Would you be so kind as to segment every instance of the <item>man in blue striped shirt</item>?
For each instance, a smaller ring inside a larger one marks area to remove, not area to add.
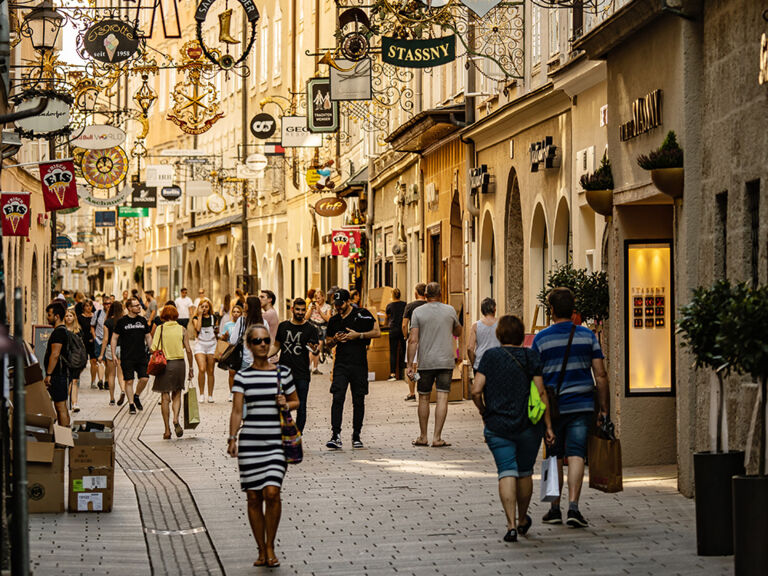
[[[543,363],[544,385],[556,389],[562,377],[559,394],[560,417],[552,424],[556,437],[555,444],[546,451],[548,456],[557,456],[561,491],[563,484],[563,458],[568,458],[569,507],[566,524],[575,527],[585,527],[589,524],[580,513],[578,503],[582,486],[587,448],[588,428],[594,420],[594,382],[598,383],[599,421],[605,418],[609,401],[608,383],[602,350],[593,332],[586,327],[574,325],[571,320],[575,305],[573,293],[567,288],[555,288],[549,293],[548,302],[554,324],[538,333],[534,339],[532,348],[538,352]],[[543,518],[543,523],[562,524],[559,498],[551,503],[551,509]],[[567,353],[567,364],[563,365]]]

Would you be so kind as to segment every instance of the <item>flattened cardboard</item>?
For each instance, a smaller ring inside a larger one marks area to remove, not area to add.
[[[44,463],[49,464],[53,463],[54,459],[55,445],[51,442],[44,442],[28,439],[26,440],[26,461],[29,463]]]
[[[25,406],[27,415],[33,414],[36,415],[41,415],[49,417],[51,421],[55,420],[56,415],[51,398],[41,378],[41,380],[25,385],[26,397]]]

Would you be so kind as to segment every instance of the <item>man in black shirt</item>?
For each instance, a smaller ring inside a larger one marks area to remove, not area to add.
[[[351,389],[353,404],[353,435],[352,439],[354,448],[364,448],[360,435],[364,417],[364,403],[368,390],[367,347],[371,338],[380,337],[380,332],[377,321],[366,308],[352,307],[350,303],[350,293],[345,289],[340,289],[333,294],[333,302],[337,313],[330,318],[328,325],[326,343],[327,348],[337,347],[335,357],[332,382],[330,391],[333,396],[331,416],[332,428],[332,437],[326,444],[327,448],[342,449],[342,442],[340,436],[345,398],[348,385]]]
[[[137,408],[142,411],[143,407],[139,398],[148,381],[147,367],[149,359],[148,351],[151,344],[150,328],[145,318],[139,315],[142,309],[138,298],[130,297],[126,304],[127,314],[117,321],[111,343],[113,358],[117,358],[116,350],[119,338],[121,351],[120,362],[124,379],[124,390],[129,402],[129,413],[135,414]],[[138,375],[139,380],[135,395],[133,389],[134,374]]]
[[[64,322],[66,307],[64,301],[57,299],[46,307],[47,320],[54,328],[49,337],[46,347],[43,367],[46,374],[44,381],[53,402],[57,415],[58,424],[65,427],[69,427],[70,421],[67,404],[69,377],[68,369],[63,362],[63,358],[67,356],[67,332]]]
[[[279,363],[291,369],[293,381],[296,387],[300,403],[296,418],[296,426],[302,433],[306,422],[306,405],[310,382],[309,350],[316,354],[318,343],[318,332],[316,327],[305,319],[307,310],[306,301],[302,298],[295,298],[292,307],[292,319],[281,322],[277,327],[276,336],[269,353],[270,358],[280,351],[280,358]]]
[[[398,288],[394,288],[392,292],[393,301],[388,304],[385,310],[388,323],[389,331],[390,367],[390,376],[389,381],[395,381],[405,374],[405,346],[402,325],[406,303],[400,299],[401,293]]]

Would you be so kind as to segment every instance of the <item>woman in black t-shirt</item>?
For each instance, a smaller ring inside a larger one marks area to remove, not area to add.
[[[115,394],[115,376],[116,374],[121,393],[116,405],[121,406],[125,400],[123,376],[119,360],[120,349],[119,344],[116,350],[117,358],[112,358],[110,343],[115,330],[116,323],[123,315],[123,304],[119,301],[115,301],[111,305],[106,319],[104,323],[104,337],[100,353],[99,360],[106,362],[106,385],[110,394],[110,406],[115,405],[114,392]]]

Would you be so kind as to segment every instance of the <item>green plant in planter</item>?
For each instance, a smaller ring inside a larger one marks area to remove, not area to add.
[[[651,170],[667,168],[683,168],[683,150],[678,144],[676,135],[674,131],[670,131],[660,147],[646,155],[645,154],[638,156],[637,161],[639,166],[646,170]]]
[[[765,457],[766,441],[766,424],[764,416],[768,402],[768,329],[768,285],[754,288],[744,283],[735,286],[727,308],[724,312],[721,329],[718,337],[719,343],[725,354],[725,360],[739,373],[748,374],[760,383],[761,391],[761,402],[760,411],[762,423],[759,435],[759,476],[766,476],[766,461]]]
[[[143,279],[144,271],[143,266],[137,266],[134,271],[133,278],[135,283],[140,285],[143,283]]]
[[[582,175],[580,179],[581,187],[586,191],[612,190],[614,186],[610,162],[607,157],[607,153],[604,153],[600,167],[594,173]]]
[[[694,290],[691,301],[680,308],[676,332],[681,335],[681,345],[690,349],[695,361],[695,368],[708,368],[714,370],[718,379],[719,391],[719,400],[716,413],[716,421],[709,424],[715,428],[715,452],[719,453],[724,450],[722,438],[722,422],[725,409],[724,378],[730,371],[731,366],[725,344],[720,337],[723,320],[734,293],[729,281],[719,281],[710,288],[700,287]]]
[[[567,263],[549,272],[545,287],[538,295],[539,302],[547,308],[547,296],[552,289],[558,287],[568,287],[574,294],[577,311],[585,322],[590,321],[594,323],[596,331],[600,329],[604,320],[609,317],[609,293],[607,275],[603,270],[590,273],[585,269],[575,268],[572,263]]]

